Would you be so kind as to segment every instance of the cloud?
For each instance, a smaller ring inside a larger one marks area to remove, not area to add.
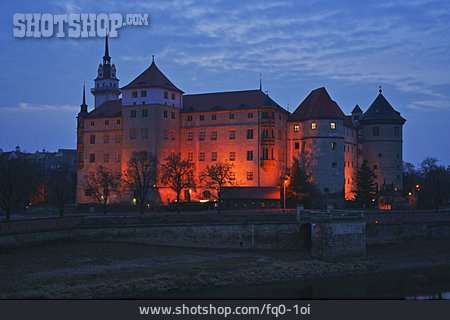
[[[10,106],[0,107],[0,112],[67,112],[74,113],[79,111],[79,106],[67,105],[62,105],[40,104],[32,104],[24,102],[20,102],[17,106],[8,107]]]

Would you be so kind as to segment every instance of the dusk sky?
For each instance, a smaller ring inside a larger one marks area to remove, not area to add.
[[[13,38],[13,13],[49,13],[56,14],[79,13],[149,13],[149,26],[127,26],[119,29],[119,37],[110,39],[110,51],[122,87],[127,84],[148,67],[154,53],[157,65],[177,87],[188,93],[255,89],[259,87],[259,73],[263,79],[263,87],[276,102],[293,111],[312,89],[324,86],[347,115],[357,103],[365,112],[378,93],[378,85],[382,86],[384,96],[407,121],[404,127],[404,160],[417,164],[427,156],[437,157],[443,164],[450,165],[450,1],[417,0],[367,1],[228,1],[224,0],[94,1],[28,1],[3,2],[0,23],[0,148],[7,152],[19,145],[24,150],[32,152],[43,149],[76,148],[76,116],[81,102],[83,80],[91,88],[104,52],[104,38]],[[88,92],[88,106],[92,110],[93,96]]]

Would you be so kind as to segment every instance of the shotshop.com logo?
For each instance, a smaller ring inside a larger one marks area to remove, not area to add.
[[[106,14],[94,14],[90,13],[76,14],[63,14],[55,15],[46,13],[42,14],[38,13],[15,13],[13,16],[13,25],[14,23],[13,35],[20,38],[27,37],[39,38],[44,37],[52,37],[55,33],[57,37],[85,38],[94,37],[104,37],[107,32],[109,37],[118,37],[118,29],[124,26],[147,26],[149,23],[148,14],[126,14],[124,18],[120,13]]]

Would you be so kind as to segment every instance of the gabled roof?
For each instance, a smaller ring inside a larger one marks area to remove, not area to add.
[[[351,114],[358,113],[362,114],[363,112],[361,108],[360,108],[358,104],[356,104],[356,105],[352,111],[351,110]]]
[[[182,112],[205,112],[209,111],[232,110],[249,109],[275,107],[281,111],[288,112],[279,105],[266,94],[260,90],[245,90],[243,91],[221,92],[213,93],[197,94],[183,95],[183,108]]]
[[[336,102],[332,100],[325,88],[321,87],[312,91],[290,116],[288,121],[301,121],[319,119],[339,119],[344,120],[345,116],[344,114]]]
[[[380,93],[365,113],[364,112],[360,119],[360,122],[367,123],[371,122],[374,123],[397,123],[402,124],[406,122],[406,121],[390,104],[381,93]]]
[[[182,93],[184,92],[179,89],[159,70],[154,61],[153,60],[151,64],[147,69],[131,82],[121,89],[132,89],[141,88],[156,87],[176,91]]]
[[[104,103],[99,106],[87,114],[84,118],[108,118],[121,117],[122,113],[121,109],[122,105],[122,100],[120,99],[118,100],[111,100]]]

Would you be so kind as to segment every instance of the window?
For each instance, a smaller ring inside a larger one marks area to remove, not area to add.
[[[110,121],[109,120],[105,120],[104,123],[105,125],[109,125],[110,123]]]
[[[91,153],[90,156],[90,163],[95,163],[95,154]]]
[[[398,137],[399,135],[400,137],[400,127],[394,127],[394,135]]]
[[[116,119],[116,124],[119,125],[121,124],[121,120],[119,118],[117,121]]]
[[[253,113],[248,113],[248,117],[249,119],[253,118]]]
[[[146,90],[142,90],[141,93],[141,97],[146,97],[147,95],[147,91]]]
[[[295,142],[295,149],[298,150],[300,149],[300,143],[299,142]]]
[[[247,160],[249,161],[253,160],[253,151],[247,151]]]
[[[130,140],[132,140],[136,139],[136,129],[130,129]]]
[[[188,152],[187,157],[188,161],[193,161],[193,152]]]
[[[212,152],[211,157],[211,161],[217,161],[217,152]]]
[[[230,140],[234,140],[236,136],[236,131],[234,130],[230,130],[229,138]]]
[[[205,152],[200,152],[199,155],[199,161],[205,161]]]
[[[105,163],[109,163],[109,157],[110,159],[109,154],[104,154],[103,157],[103,162]]]
[[[204,115],[200,115],[199,118],[200,121],[204,121],[205,117],[204,119]]]
[[[119,153],[120,154],[116,154],[116,162],[121,162],[121,154]]]
[[[103,137],[103,140],[104,144],[109,144],[110,139],[109,134],[105,134]]]
[[[247,139],[253,139],[253,129],[247,129]]]
[[[205,133],[206,132],[203,131],[199,132],[199,140],[205,140]]]
[[[167,99],[168,97],[168,93],[166,90],[164,93],[164,98]]]
[[[117,143],[121,143],[122,139],[122,136],[123,135],[119,134],[115,136],[115,142]]]
[[[90,135],[90,144],[95,144],[95,135]]]
[[[336,123],[335,122],[331,122],[330,125],[331,130],[335,130],[336,128]]]
[[[247,172],[247,179],[248,181],[252,181],[253,179],[253,172]]]
[[[132,98],[137,98],[138,96],[138,92],[136,91],[132,91]]]
[[[148,117],[148,110],[147,109],[143,109],[142,112],[142,117]]]
[[[193,117],[192,116],[188,116],[187,122],[188,121],[193,121]]]
[[[234,152],[230,152],[229,155],[229,160],[231,161],[235,161],[236,157],[236,153],[233,151]]]
[[[142,128],[141,131],[141,135],[142,139],[148,139],[148,128]]]
[[[235,172],[230,172],[229,180],[235,180],[236,178],[236,176]]]
[[[331,144],[331,148],[332,150],[336,150],[337,144],[336,142],[332,142]],[[345,151],[345,147],[344,145],[344,149]]]
[[[373,136],[379,136],[379,132],[380,130],[379,129],[381,128],[377,127],[373,127],[372,130],[373,128]]]
[[[96,125],[95,124],[95,121],[91,121],[90,124],[92,126]]]
[[[131,110],[130,113],[130,117],[132,118],[136,118],[136,110]]]
[[[187,141],[192,141],[193,139],[193,132],[191,131],[189,131],[187,135]]]
[[[164,130],[163,134],[164,136],[164,140],[168,140],[168,130]]]
[[[164,110],[163,113],[164,118],[168,118],[168,111],[166,110]]]
[[[333,162],[332,165],[333,168],[337,168],[337,162]]]
[[[235,119],[235,117],[234,113],[230,113],[232,114],[229,114],[229,119],[231,120]]]
[[[294,125],[294,132],[299,132],[299,125]]]
[[[173,110],[171,113],[171,119],[175,119],[176,114],[175,113]]]
[[[170,136],[172,141],[176,140],[175,133],[175,131],[173,130],[170,131]]]
[[[176,94],[175,93],[171,93],[171,97],[173,101],[174,100],[176,99]]]
[[[217,119],[217,115],[216,114],[212,114],[211,118],[212,120],[216,120]]]
[[[262,152],[263,151],[262,159],[264,160],[268,160],[269,158],[269,149],[267,148],[263,148]]]
[[[311,129],[314,130],[317,128],[317,125],[314,121],[311,125]]]
[[[217,140],[217,131],[212,131],[211,134],[211,140]]]

